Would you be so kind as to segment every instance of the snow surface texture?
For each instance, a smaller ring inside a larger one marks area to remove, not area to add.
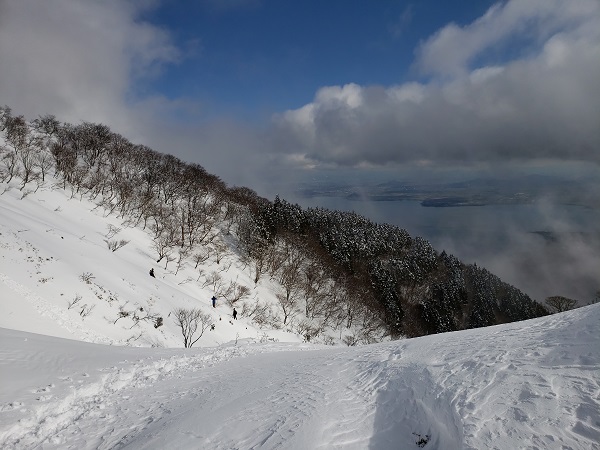
[[[337,348],[281,343],[259,344],[244,340],[213,348],[185,349],[147,349],[107,346],[1,329],[0,448],[56,448],[99,449],[117,448],[306,449],[419,449],[600,449],[600,304],[578,310],[524,322],[361,347]]]
[[[225,280],[252,287],[252,301],[274,302],[275,285],[265,278],[255,288],[248,271],[231,251],[218,263],[211,261],[196,269],[188,266],[175,274],[173,267],[157,266],[148,235],[139,229],[126,227],[115,217],[106,215],[91,202],[69,197],[66,191],[47,189],[26,195],[13,187],[0,196],[0,449],[56,448],[91,449],[101,448],[260,449],[418,449],[581,449],[600,448],[600,304],[525,322],[361,347],[328,347],[302,343],[296,334],[286,330],[260,329],[245,317],[233,321],[230,306],[220,301],[214,309],[209,301],[214,291],[202,282],[216,269]],[[170,314],[175,307],[199,308],[214,319],[215,329],[206,331],[193,349],[131,347],[182,347],[182,339]],[[120,230],[113,237],[130,243],[113,253],[106,246],[110,228]],[[164,324],[157,328],[144,317],[150,312],[164,318]],[[156,279],[148,276],[149,267],[155,267]],[[119,319],[121,310],[130,314]]]

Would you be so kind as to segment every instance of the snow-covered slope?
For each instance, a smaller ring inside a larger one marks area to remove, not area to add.
[[[255,343],[244,340],[217,347],[193,349],[147,349],[92,344],[4,329],[0,330],[0,448],[51,448],[104,449],[112,448],[243,449],[333,449],[420,449],[589,449],[600,447],[600,304],[577,310],[524,322],[361,347],[314,347],[307,344]]]
[[[269,303],[276,309],[274,294],[276,286],[268,279],[262,280],[256,287],[250,278],[250,270],[241,263],[233,248],[221,255],[218,264],[213,257],[195,268],[189,258],[178,271],[176,261],[156,263],[157,255],[152,249],[152,238],[139,227],[124,227],[123,220],[108,214],[88,199],[70,198],[70,192],[48,186],[26,196],[14,186],[0,194],[0,325],[8,328],[91,342],[135,346],[183,347],[183,340],[172,314],[175,308],[197,308],[210,315],[215,328],[207,330],[195,346],[213,346],[239,338],[301,340],[296,334],[280,330],[259,329],[247,318],[232,319],[232,308],[219,298],[214,309],[210,300],[214,293],[215,284],[246,286],[249,290],[247,301]],[[112,252],[105,241],[128,241],[126,245]],[[155,329],[156,321],[151,317],[161,317],[164,324]],[[149,277],[149,269],[154,267],[156,278]]]

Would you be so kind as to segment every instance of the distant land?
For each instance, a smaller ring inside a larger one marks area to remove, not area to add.
[[[350,200],[373,201],[416,201],[425,207],[451,207],[530,204],[544,198],[551,198],[555,203],[600,209],[600,202],[597,191],[598,187],[590,188],[591,180],[572,180],[543,175],[535,175],[524,178],[506,179],[475,179],[461,182],[443,183],[421,183],[394,181],[366,184],[359,186],[338,182],[330,181],[318,183],[305,183],[298,189],[297,194],[304,198],[323,197],[335,197]]]

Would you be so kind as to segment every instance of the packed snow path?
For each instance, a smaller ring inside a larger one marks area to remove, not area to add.
[[[215,348],[183,350],[147,349],[102,346],[0,329],[1,384],[0,399],[0,448],[94,448],[329,449],[334,448],[357,449],[421,448],[430,449],[600,448],[600,304],[575,311],[520,323],[357,348],[319,348],[295,344],[260,344],[243,341]]]

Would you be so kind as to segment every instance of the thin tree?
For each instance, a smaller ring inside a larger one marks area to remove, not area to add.
[[[198,309],[192,309],[178,308],[173,311],[175,319],[175,323],[180,327],[182,334],[185,348],[190,348],[201,338],[203,334],[211,325],[211,318],[209,314],[204,313]],[[199,334],[195,339],[194,337],[199,329]]]

